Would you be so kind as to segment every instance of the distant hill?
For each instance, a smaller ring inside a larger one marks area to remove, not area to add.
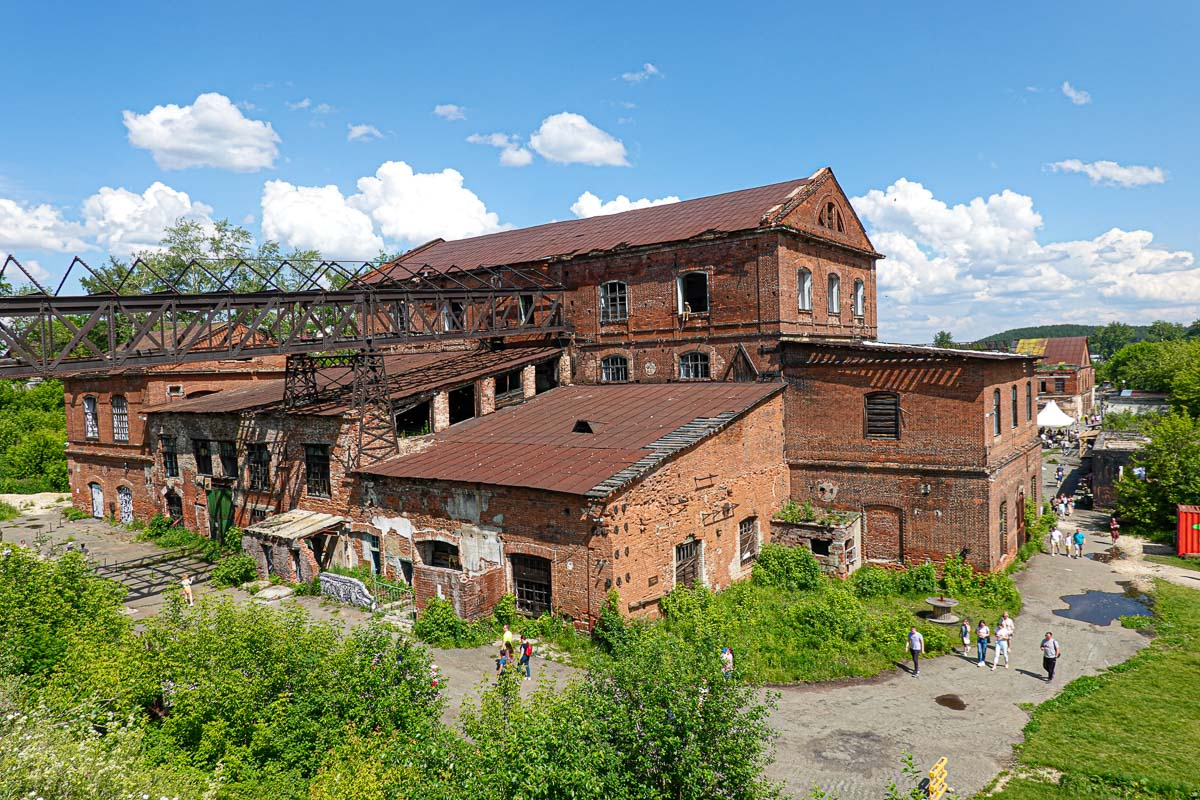
[[[980,341],[1001,341],[1017,339],[1040,338],[1052,338],[1078,336],[1090,336],[1102,326],[1073,324],[1059,324],[1025,327],[1006,330],[995,334],[980,338]],[[1134,331],[1134,340],[1139,340],[1145,337],[1149,329],[1148,326],[1132,326]]]

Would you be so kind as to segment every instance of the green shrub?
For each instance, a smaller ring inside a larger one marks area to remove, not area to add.
[[[20,511],[14,506],[6,502],[0,501],[0,521],[7,521],[15,518],[20,515]]]
[[[616,589],[611,589],[601,610],[598,622],[592,633],[593,639],[602,650],[611,654],[621,645],[624,640],[627,629],[627,624],[620,607],[621,601],[619,593]]]
[[[853,594],[841,588],[832,588],[810,600],[794,607],[792,615],[792,622],[802,640],[817,646],[837,642],[857,642],[867,631],[867,616],[865,607]]]
[[[504,625],[515,626],[520,618],[516,605],[515,596],[511,593],[505,593],[496,604],[493,610],[493,615],[497,623],[502,626]]]
[[[791,547],[770,543],[764,546],[754,565],[752,575],[754,581],[762,585],[791,590],[810,590],[820,585],[822,577],[820,564],[808,549],[803,547]]]
[[[433,598],[428,601],[424,609],[418,616],[414,624],[413,633],[420,639],[436,647],[447,648],[476,647],[487,643],[492,639],[491,631],[482,625],[470,623],[458,617],[450,601],[440,598]]]
[[[811,502],[805,501],[802,505],[793,500],[787,500],[773,518],[792,523],[813,522],[817,519],[817,514]]]
[[[871,565],[861,566],[851,577],[850,584],[855,594],[861,598],[866,599],[889,596],[896,593],[896,577],[893,572],[882,567]]]
[[[897,580],[898,591],[902,594],[910,596],[933,593],[938,591],[938,579],[935,567],[931,564],[922,564],[908,569],[900,574]]]
[[[62,510],[63,516],[70,521],[76,521],[91,518],[90,514],[73,506],[68,506]]]
[[[246,554],[227,555],[215,564],[211,574],[212,585],[220,588],[240,586],[257,578],[257,566],[254,558]]]

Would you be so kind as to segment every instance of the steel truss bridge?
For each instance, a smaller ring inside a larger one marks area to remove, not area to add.
[[[126,267],[97,270],[76,256],[53,292],[47,289],[11,254],[0,267],[0,279],[22,275],[31,288],[28,292],[0,297],[0,378],[98,373],[157,365],[335,351],[371,351],[391,346],[460,339],[566,334],[563,287],[539,272],[504,266],[440,272],[364,262],[324,261],[192,260],[166,267],[139,259]],[[84,295],[59,294],[75,271],[103,291]]]

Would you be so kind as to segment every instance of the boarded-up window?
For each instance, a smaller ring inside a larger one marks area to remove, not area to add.
[[[757,517],[751,517],[740,521],[739,526],[739,547],[740,557],[743,564],[756,558],[759,552],[758,527]]]
[[[867,438],[878,439],[898,439],[900,434],[900,414],[899,397],[896,393],[878,392],[865,395],[865,434]]]
[[[675,585],[691,586],[699,580],[700,576],[701,550],[701,542],[697,540],[690,540],[676,546],[675,551],[676,560],[675,577]]]
[[[129,440],[129,428],[128,407],[126,398],[122,396],[114,396],[112,399],[113,433],[115,441],[126,442]]]
[[[1000,538],[1000,549],[1001,553],[1008,553],[1008,527],[1007,502],[1003,501],[1000,505],[999,510]]]
[[[97,399],[92,396],[87,396],[83,401],[85,428],[85,437],[89,439],[98,439]]]

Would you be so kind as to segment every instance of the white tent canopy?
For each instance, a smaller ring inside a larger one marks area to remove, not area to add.
[[[1074,422],[1073,418],[1068,415],[1059,408],[1055,401],[1051,401],[1038,413],[1037,420],[1038,427],[1057,428],[1061,428],[1070,427]]]

